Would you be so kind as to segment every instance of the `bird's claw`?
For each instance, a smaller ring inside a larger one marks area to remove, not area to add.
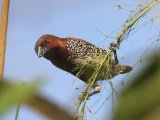
[[[85,96],[87,95],[83,94],[77,98],[81,101],[84,101],[85,100]],[[88,94],[87,100],[90,100],[90,96]]]
[[[84,100],[87,94],[87,92],[83,91],[81,96],[80,96],[77,98],[81,101],[85,101]],[[90,96],[88,94],[87,100],[91,99],[89,98]]]
[[[118,49],[119,49],[119,44],[117,43],[112,42],[111,44],[110,42],[110,46],[109,49],[114,51]]]
[[[88,94],[87,100],[90,100],[90,97],[98,93],[100,93],[101,89],[100,86],[95,86],[94,89],[94,91]],[[81,96],[80,96],[77,98],[81,101],[85,101],[84,100],[87,94],[87,92],[83,91]]]

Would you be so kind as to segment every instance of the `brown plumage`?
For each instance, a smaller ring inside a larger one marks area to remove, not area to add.
[[[61,38],[56,36],[50,35],[43,35],[43,36],[39,38],[39,39],[35,45],[35,50],[38,56],[39,57],[43,57],[42,56],[47,59],[53,64],[57,67],[70,73],[87,83],[89,79],[90,80],[100,64],[102,60],[106,54],[107,51],[103,49],[96,47],[92,44],[84,40],[77,38],[70,37],[66,38]],[[96,81],[101,80],[105,80],[110,79],[119,74],[129,73],[132,69],[132,67],[124,65],[120,65],[120,64],[115,62],[115,59],[106,59],[101,68],[98,72],[96,79]]]

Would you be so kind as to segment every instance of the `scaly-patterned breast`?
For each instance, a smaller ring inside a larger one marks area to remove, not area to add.
[[[91,61],[96,61],[96,59],[99,59],[103,57],[106,52],[107,51],[100,48],[98,48],[92,45],[84,43],[83,41],[80,40],[82,39],[74,40],[71,39],[67,41],[67,47],[69,54],[68,60],[75,64],[79,65],[77,66],[82,65],[84,65]]]
[[[86,81],[90,79],[91,78],[98,68],[102,63],[104,59],[103,59],[107,51],[100,48],[98,48],[91,44],[88,44],[80,39],[71,39],[67,41],[67,47],[69,54],[68,61],[74,66],[71,73],[80,78],[81,80]],[[110,78],[110,76],[108,75],[106,75],[109,68],[109,67],[105,61],[104,67],[102,67],[100,71],[96,71],[101,73],[96,77],[97,81],[99,79]],[[105,70],[104,68],[105,66]],[[105,73],[105,77],[104,75]],[[101,77],[102,76],[104,77]]]

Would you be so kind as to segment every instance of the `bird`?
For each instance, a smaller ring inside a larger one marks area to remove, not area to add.
[[[95,80],[94,84],[92,87],[94,91],[90,93],[90,97],[91,95],[99,93],[101,90],[100,86],[98,85],[97,81],[102,80],[108,80],[119,74],[124,74],[130,72],[132,69],[132,67],[128,65],[123,65],[119,64],[119,62],[117,58],[116,52],[114,52],[115,54],[113,59],[112,56],[104,57],[108,54],[108,50],[107,50],[97,47],[91,43],[79,38],[71,37],[62,38],[57,36],[48,34],[43,34],[38,40],[35,45],[35,51],[38,57],[43,57],[50,61],[51,63],[60,69],[61,69],[75,76],[84,82],[89,84],[91,80]]]

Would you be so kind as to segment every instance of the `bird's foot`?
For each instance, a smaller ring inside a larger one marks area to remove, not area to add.
[[[100,93],[101,89],[100,86],[95,86],[94,89],[94,91],[89,94],[89,98],[90,97],[98,93]]]
[[[88,94],[87,100],[89,100],[91,96],[96,95],[94,94],[100,93],[101,89],[100,86],[96,86],[92,89],[94,89],[94,91]],[[84,100],[87,94],[87,92],[82,92],[82,95],[79,97],[77,98],[81,101],[85,101]]]
[[[85,92],[83,91],[81,96],[78,97],[79,101],[84,101],[85,97],[87,93],[88,92]],[[88,101],[88,98],[87,99]]]
[[[86,97],[87,93],[86,91],[83,91],[81,96],[80,96],[77,98],[81,101],[84,101],[85,97]],[[89,100],[89,96],[88,94],[87,100]]]
[[[111,43],[110,44],[109,50],[110,49],[111,50],[115,50],[119,49],[119,44],[114,42],[113,42]]]

